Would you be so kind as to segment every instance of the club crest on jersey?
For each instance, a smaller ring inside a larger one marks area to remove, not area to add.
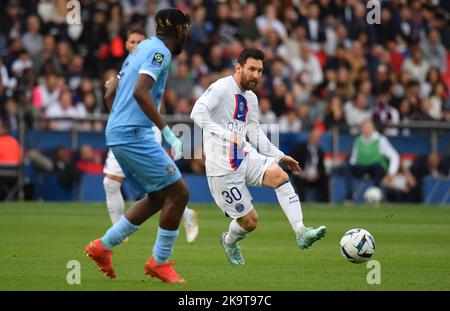
[[[155,53],[155,54],[152,60],[152,65],[159,67],[161,67],[162,63],[164,59],[164,55],[163,55],[160,53]]]
[[[168,166],[167,164],[166,171],[167,171],[169,175],[173,175],[176,171],[175,167],[173,166],[175,165],[170,164]]]
[[[235,206],[235,208],[237,212],[241,212],[244,211],[245,208],[243,204],[241,203],[237,203]]]
[[[245,122],[246,120],[247,115],[248,111],[247,99],[242,95],[240,94],[235,94],[235,106],[234,119],[239,120]]]

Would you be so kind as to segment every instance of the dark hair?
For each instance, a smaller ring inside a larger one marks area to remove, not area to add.
[[[252,58],[258,60],[264,61],[265,57],[264,53],[261,50],[253,48],[246,48],[239,54],[238,59],[238,63],[242,66],[244,66],[248,58]]]
[[[129,30],[128,29],[127,36],[127,40],[128,38],[131,34],[139,34],[144,36],[145,37],[147,36],[146,32],[144,30],[137,28],[133,28]]]
[[[189,15],[177,9],[169,8],[170,9],[165,9],[158,11],[155,17],[156,31],[157,35],[176,35],[177,33],[185,31],[189,29],[191,24],[191,20]]]

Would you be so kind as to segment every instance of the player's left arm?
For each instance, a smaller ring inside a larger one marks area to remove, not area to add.
[[[298,161],[289,156],[284,154],[283,152],[273,145],[262,130],[260,126],[258,118],[259,112],[258,103],[256,102],[250,110],[248,115],[247,134],[250,142],[254,147],[259,149],[260,153],[267,156],[275,158],[277,162],[284,165],[293,171],[300,171]]]
[[[106,92],[104,96],[104,103],[107,110],[109,112],[111,111],[117,88],[119,82],[119,78],[113,77],[108,80],[107,80],[105,84]]]

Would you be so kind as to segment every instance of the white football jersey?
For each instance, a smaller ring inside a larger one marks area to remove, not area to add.
[[[256,94],[250,90],[242,91],[232,76],[229,76],[218,80],[209,87],[196,102],[192,111],[191,116],[195,123],[203,129],[203,138],[204,150],[206,161],[206,174],[209,176],[220,176],[228,174],[236,170],[239,166],[251,147],[247,144],[241,151],[235,144],[228,142],[227,138],[234,133],[237,133],[244,142],[248,136],[251,144],[258,147],[260,152],[267,156],[273,157],[278,161],[284,154],[274,146],[270,142],[260,128],[258,118],[259,114],[258,101]]]

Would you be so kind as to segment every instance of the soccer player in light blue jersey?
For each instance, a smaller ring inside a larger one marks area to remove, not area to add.
[[[161,130],[162,136],[171,147],[174,161],[182,157],[182,145],[158,112],[158,107],[164,91],[172,57],[180,54],[190,26],[190,17],[177,9],[165,9],[158,12],[155,18],[156,28],[156,36],[142,41],[138,46],[126,59],[119,74],[120,81],[117,88],[106,131],[106,140],[138,197],[147,194],[145,198],[135,203],[119,221],[107,231],[102,238],[92,241],[86,248],[86,254],[91,257],[107,276],[114,278],[116,274],[112,266],[111,249],[137,230],[139,226],[154,214],[161,210],[158,232],[152,255],[144,267],[145,273],[169,283],[185,283],[184,279],[179,276],[168,261],[178,234],[178,228],[189,196],[187,188],[176,165],[156,140],[151,127],[155,125]]]
[[[124,172],[117,161],[111,149],[108,151],[103,172],[105,176],[103,180],[103,184],[106,196],[106,201],[107,209],[113,225],[118,222],[125,212],[125,202],[121,192],[121,186],[125,178]],[[194,210],[186,206],[182,217],[185,229],[187,242],[192,243],[197,237],[199,232],[198,217],[198,213]],[[130,53],[137,47],[140,42],[147,38],[144,31],[139,29],[130,29],[127,34],[127,39],[125,43],[126,50]],[[114,77],[106,82],[105,105],[109,113],[113,103],[119,79]],[[160,144],[162,139],[160,130],[155,125],[153,129],[156,139]],[[128,237],[123,242],[128,242]]]

